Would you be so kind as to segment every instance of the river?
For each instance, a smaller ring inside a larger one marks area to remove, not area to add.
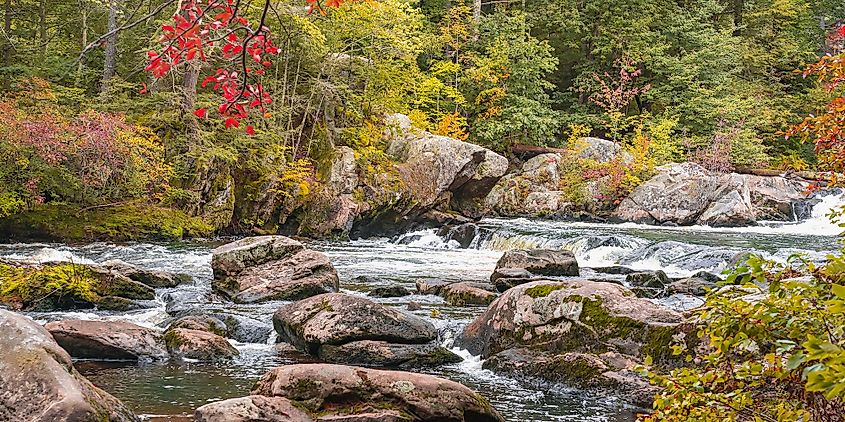
[[[613,277],[589,269],[617,264],[644,270],[662,269],[672,276],[687,276],[701,270],[719,272],[738,254],[751,251],[782,262],[797,253],[819,260],[840,248],[838,236],[843,229],[829,222],[825,214],[844,202],[842,197],[830,195],[814,208],[809,220],[789,224],[773,223],[747,228],[659,227],[630,224],[571,223],[524,219],[482,219],[479,232],[469,249],[460,249],[455,241],[445,241],[432,230],[415,231],[393,239],[373,239],[338,242],[312,242],[309,246],[327,253],[338,271],[342,291],[363,296],[374,287],[398,283],[413,291],[416,280],[428,278],[461,281],[487,281],[504,250],[535,247],[566,248],[574,251],[582,268],[582,277]],[[173,362],[161,363],[77,362],[77,368],[95,384],[116,396],[145,418],[155,420],[185,420],[196,407],[211,401],[246,395],[254,381],[270,368],[295,361],[276,352],[270,317],[282,302],[253,305],[238,305],[222,301],[211,294],[211,250],[224,240],[159,244],[114,244],[100,243],[75,246],[51,244],[0,244],[0,257],[38,261],[71,261],[79,263],[97,263],[116,258],[146,268],[186,273],[193,275],[194,283],[170,289],[158,289],[154,308],[129,313],[89,312],[31,313],[39,321],[73,318],[88,319],[121,319],[147,326],[162,326],[171,314],[194,307],[235,316],[251,323],[253,338],[250,342],[232,342],[242,353],[235,361],[224,363]],[[633,421],[635,411],[607,393],[585,392],[531,380],[514,380],[482,369],[480,360],[459,349],[452,349],[466,359],[463,363],[427,370],[469,385],[488,397],[509,421]],[[404,308],[410,300],[423,305],[415,313],[432,321],[442,331],[445,345],[450,347],[456,332],[484,310],[480,307],[453,307],[434,296],[413,295],[409,297],[373,300]],[[665,305],[685,310],[701,303],[699,298],[677,296],[658,300]]]

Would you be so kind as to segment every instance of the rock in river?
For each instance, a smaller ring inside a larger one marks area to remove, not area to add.
[[[239,355],[238,350],[231,345],[226,339],[219,335],[206,331],[197,330],[182,328],[173,328],[165,332],[163,339],[168,350],[172,356],[185,359],[190,359],[204,361],[213,361],[230,359]]]
[[[439,293],[445,300],[449,304],[457,306],[470,305],[487,305],[493,301],[497,296],[494,286],[488,283],[466,282],[458,282],[443,287]]]
[[[652,356],[656,365],[674,363],[670,345],[672,341],[696,336],[685,336],[689,328],[682,315],[646,300],[635,297],[631,291],[616,284],[579,280],[552,281],[542,280],[517,286],[507,291],[489,306],[485,313],[468,325],[456,341],[456,345],[491,361],[490,366],[567,384],[588,385],[600,384],[619,389],[623,394],[642,391],[642,384],[633,382],[632,367],[647,356]],[[587,366],[585,362],[593,362],[589,371],[576,371]]]
[[[281,397],[268,397],[257,395],[231,399],[206,404],[196,409],[195,416],[195,422],[253,422],[257,421],[270,422],[314,422],[313,418],[307,413],[296,407],[291,401]]]
[[[128,322],[118,321],[65,320],[48,323],[45,327],[55,339],[57,343],[75,358],[131,360],[152,360],[165,359],[169,357],[168,353],[164,346],[161,335],[158,331],[133,324]]]
[[[528,250],[513,250],[505,252],[498,261],[494,272],[491,276],[491,281],[501,293],[514,286],[534,280],[533,275],[554,276],[579,276],[579,267],[573,252],[568,250],[552,249],[530,249]]]
[[[422,363],[433,364],[460,361],[460,358],[437,344],[438,334],[434,326],[418,316],[359,297],[338,293],[332,293],[316,296],[283,306],[273,316],[274,327],[282,340],[291,343],[299,350],[328,360],[346,363],[376,366],[411,366]]]
[[[304,409],[321,421],[402,421],[439,422],[496,422],[504,420],[485,398],[468,388],[458,383],[430,375],[396,371],[389,371],[330,364],[297,364],[275,368],[260,379],[253,389],[252,394],[268,397],[283,397],[297,404],[299,409]]]
[[[271,300],[296,300],[323,293],[338,291],[338,277],[334,268],[325,254],[307,249],[299,242],[283,236],[261,236],[243,239],[219,247],[212,252],[212,267],[214,272],[213,289],[238,303],[253,303]]]
[[[0,397],[0,420],[26,422],[56,421],[91,422],[109,421],[114,422],[125,422],[138,420],[130,410],[114,397],[93,385],[76,371],[67,352],[58,345],[44,328],[27,317],[0,309]]]

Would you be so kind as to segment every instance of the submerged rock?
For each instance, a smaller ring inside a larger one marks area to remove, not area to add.
[[[47,323],[45,327],[50,333],[59,345],[75,358],[130,360],[154,360],[165,359],[169,357],[160,333],[155,330],[139,326],[128,322],[114,321],[65,320]]]
[[[607,371],[623,385],[621,393],[638,391],[643,386],[621,382],[637,363],[641,363],[646,356],[651,356],[657,366],[676,362],[669,345],[676,339],[684,339],[691,326],[686,325],[682,315],[646,300],[635,297],[630,290],[616,284],[579,280],[552,281],[542,280],[517,286],[507,291],[489,306],[485,312],[468,325],[456,340],[456,345],[486,359],[495,359],[487,366],[496,367],[519,368],[522,373],[566,384],[587,385],[594,383],[605,385]],[[559,372],[552,371],[556,362],[562,365]],[[493,358],[504,351],[508,354]],[[601,379],[595,380],[596,374],[601,374]]]
[[[55,421],[94,422],[104,421],[119,422],[138,421],[137,417],[124,405],[111,395],[93,385],[76,371],[69,355],[54,340],[48,331],[27,317],[0,309],[0,397],[0,420],[27,422]]]
[[[269,397],[283,397],[295,403],[302,409],[324,421],[401,421],[438,422],[498,422],[504,420],[485,398],[468,388],[458,383],[430,375],[396,371],[389,371],[330,364],[299,364],[279,367],[272,370],[255,384],[251,394]]]
[[[283,236],[262,236],[243,239],[217,248],[212,253],[212,268],[214,272],[213,289],[238,303],[253,303],[274,300],[296,300],[323,293],[338,291],[338,277],[334,268],[325,254],[307,249],[299,242]]]
[[[402,297],[407,296],[413,293],[403,286],[397,285],[390,285],[392,286],[379,287],[373,288],[369,293],[370,296],[382,298]]]
[[[213,361],[230,359],[239,355],[239,351],[232,346],[226,339],[219,335],[206,331],[183,328],[172,328],[164,333],[163,339],[168,351],[174,357],[204,361]]]
[[[808,183],[782,177],[713,173],[692,162],[668,165],[660,168],[660,173],[637,188],[619,204],[613,215],[615,220],[652,224],[671,223],[681,225],[741,226],[754,224],[762,220],[791,221],[795,218],[793,204],[803,200]]]
[[[626,281],[637,295],[641,297],[654,298],[661,296],[666,292],[666,287],[673,281],[661,269],[656,271],[648,271],[631,273],[626,276]]]
[[[337,293],[316,296],[283,306],[273,316],[274,326],[281,340],[294,345],[298,350],[327,359],[337,359],[345,363],[378,366],[395,366],[398,360],[404,362],[417,361],[432,364],[454,361],[456,355],[437,345],[438,333],[434,326],[418,316],[359,297]],[[432,362],[431,356],[437,356],[441,362]],[[422,348],[418,345],[432,345],[434,348]],[[343,347],[343,353],[338,353],[338,347]],[[390,344],[375,344],[371,342],[382,342]]]

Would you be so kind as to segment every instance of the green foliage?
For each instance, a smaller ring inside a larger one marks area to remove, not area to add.
[[[0,303],[5,303],[23,309],[28,309],[36,306],[44,300],[61,301],[64,297],[91,303],[98,301],[99,297],[95,291],[96,280],[92,277],[90,271],[84,267],[72,264],[58,264],[39,267],[35,266],[16,267],[0,263]]]
[[[502,151],[515,143],[526,143],[538,145],[554,145],[554,137],[560,125],[557,114],[551,108],[551,102],[547,90],[553,87],[545,78],[558,65],[549,44],[530,35],[530,27],[523,12],[500,12],[484,18],[480,26],[478,40],[472,43],[467,60],[471,65],[465,70],[466,97],[470,99],[468,107],[470,115],[471,139],[476,142]]]
[[[841,420],[845,406],[845,289],[845,254],[831,256],[821,266],[793,257],[787,265],[766,261],[754,255],[743,265],[731,272],[726,282],[728,286],[709,293],[704,307],[697,311],[698,336],[703,344],[696,350],[688,350],[680,345],[675,346],[675,354],[684,355],[691,366],[676,369],[664,374],[646,371],[652,382],[664,389],[654,400],[655,412],[646,420],[687,421],[733,420],[778,421],[815,420]]]
[[[0,220],[0,236],[7,239],[60,241],[69,242],[85,242],[105,240],[121,241],[151,239],[168,240],[177,240],[190,237],[208,237],[214,229],[199,217],[191,217],[182,211],[154,206],[142,203],[134,203],[105,207],[82,209],[77,206],[57,204],[47,204],[37,205],[26,211]]]

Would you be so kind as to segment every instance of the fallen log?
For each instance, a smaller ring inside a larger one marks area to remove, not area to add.
[[[524,159],[531,158],[538,155],[549,153],[553,153],[564,154],[568,152],[568,150],[563,148],[555,148],[521,144],[515,144],[510,147],[510,152],[514,155]]]

